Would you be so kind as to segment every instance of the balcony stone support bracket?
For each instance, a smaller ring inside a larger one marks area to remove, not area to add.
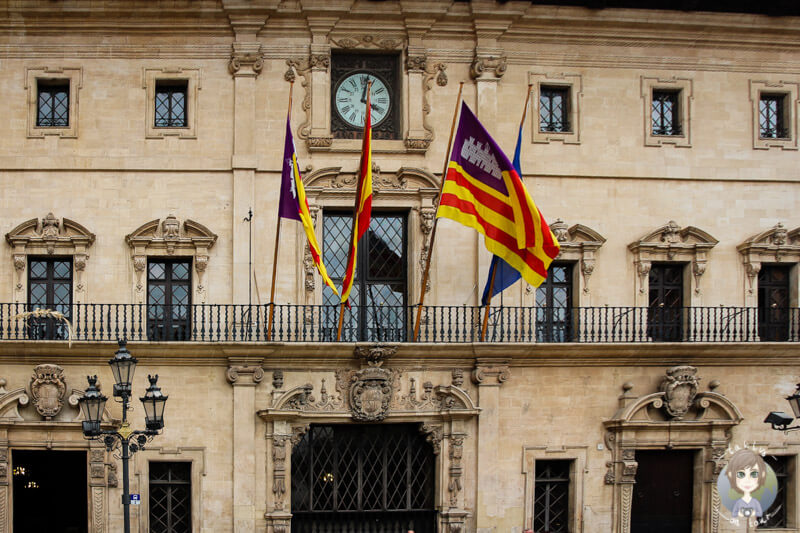
[[[95,241],[95,235],[79,223],[66,218],[59,219],[51,212],[41,219],[34,218],[20,224],[5,235],[6,240],[13,249],[12,258],[16,276],[12,292],[14,303],[22,303],[27,301],[27,277],[25,273],[28,255],[68,255],[73,257],[74,281],[73,303],[82,303],[86,301],[87,290],[86,281],[83,275],[89,258],[88,250]]]
[[[682,228],[674,221],[670,221],[666,224],[627,246],[633,254],[636,276],[635,300],[638,307],[646,307],[650,304],[648,299],[649,287],[649,274],[653,262],[670,262],[691,264],[690,274],[694,280],[694,290],[690,291],[689,298],[690,306],[702,306],[700,280],[706,269],[709,251],[719,242],[707,232],[692,226]]]
[[[162,221],[157,219],[144,224],[125,237],[126,242],[130,248],[133,268],[133,291],[135,303],[142,304],[146,302],[146,274],[148,257],[186,255],[191,256],[197,276],[193,280],[195,296],[192,300],[197,303],[206,303],[207,290],[205,276],[209,259],[209,251],[217,240],[217,235],[201,224],[188,219],[182,223],[171,213]]]
[[[789,231],[780,221],[774,227],[750,237],[737,247],[742,257],[746,279],[744,290],[745,307],[757,307],[757,279],[763,263],[800,263],[800,227]],[[792,281],[795,289],[790,293],[797,294],[798,278],[796,274]],[[795,300],[791,305],[795,306],[799,303]]]
[[[640,396],[633,393],[634,383],[627,382],[622,386],[623,394],[618,397],[619,409],[605,424],[605,446],[612,456],[606,465],[605,483],[613,487],[612,514],[612,532],[617,533],[629,533],[633,490],[638,467],[636,449],[661,450],[700,450],[703,468],[695,473],[693,483],[694,493],[700,495],[700,513],[704,523],[711,524],[710,533],[717,533],[719,529],[719,506],[714,503],[717,476],[722,469],[724,453],[731,441],[731,430],[742,422],[743,417],[737,406],[724,395],[714,391],[719,383],[715,380],[709,381],[709,391],[699,392],[700,379],[697,375],[697,368],[687,365],[679,365],[667,369],[658,391]]]

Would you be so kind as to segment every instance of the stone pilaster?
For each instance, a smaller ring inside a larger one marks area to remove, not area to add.
[[[511,377],[507,360],[478,359],[472,375],[473,380],[478,386],[478,401],[481,413],[478,419],[477,456],[477,479],[481,480],[478,487],[476,509],[475,508],[477,533],[494,533],[501,511],[497,496],[501,491],[501,480],[498,474],[499,451],[502,447],[499,441],[499,398],[501,385]]]
[[[233,422],[233,529],[234,533],[255,531],[256,489],[256,463],[254,441],[256,437],[256,421],[255,388],[263,378],[264,374],[260,359],[229,358],[229,366],[225,376],[233,388],[232,418]]]

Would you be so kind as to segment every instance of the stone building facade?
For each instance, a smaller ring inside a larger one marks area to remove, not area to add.
[[[377,492],[385,531],[494,532],[552,531],[630,533],[658,521],[659,471],[679,471],[666,484],[674,532],[742,531],[728,518],[715,482],[733,448],[746,445],[766,451],[781,479],[782,514],[764,529],[797,532],[800,522],[797,434],[774,431],[762,420],[794,390],[800,359],[798,298],[800,250],[798,120],[800,81],[800,12],[752,7],[733,13],[717,2],[663,9],[511,1],[178,0],[153,2],[4,0],[0,2],[0,87],[4,124],[0,132],[0,230],[5,236],[0,271],[0,532],[49,530],[51,513],[65,531],[120,532],[122,482],[118,452],[83,438],[77,402],[93,373],[109,397],[113,378],[106,364],[122,337],[139,361],[133,393],[144,394],[145,374],[157,374],[168,397],[165,430],[132,457],[131,488],[143,504],[131,507],[134,531],[163,531],[160,519],[193,532],[303,531],[317,520],[350,532],[365,517],[370,486]],[[531,107],[524,124],[521,164],[526,185],[563,246],[553,279],[542,289],[519,283],[496,297],[487,342],[480,342],[480,297],[490,260],[477,233],[442,219],[430,249],[436,201],[460,81],[464,100],[510,155],[527,93]],[[344,342],[333,342],[337,309],[313,268],[300,224],[283,221],[277,260],[275,330],[266,335],[286,114],[292,89],[292,129],[318,238],[333,265],[339,232],[352,207],[361,143],[335,93],[352,73],[376,75],[389,92],[388,112],[376,127],[373,146],[376,229],[362,266],[377,265],[374,279],[365,273]],[[410,339],[427,255],[433,256],[419,343]],[[393,435],[418,455],[396,460],[383,435]],[[37,308],[62,312],[69,322],[25,314]],[[119,425],[120,405],[108,402],[105,425]],[[61,507],[46,485],[76,496]],[[143,424],[138,404],[129,416]],[[385,481],[400,470],[405,481]]]

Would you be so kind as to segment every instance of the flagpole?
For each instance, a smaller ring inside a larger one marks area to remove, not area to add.
[[[419,332],[421,315],[424,303],[425,289],[428,281],[430,264],[433,253],[433,247],[435,238],[438,219],[434,213],[434,219],[427,256],[421,284],[419,304],[415,321],[415,325],[413,335],[413,341],[416,342]],[[457,120],[464,82],[459,83],[459,89],[452,121],[450,133],[441,180],[439,193],[436,204],[437,210],[446,178],[452,146],[456,121]]]
[[[353,234],[357,244],[358,237],[356,225],[362,190],[361,183],[362,175],[357,182],[356,202],[354,202],[353,217]],[[370,106],[372,81],[368,79],[367,83],[365,109],[365,113],[364,136],[366,134],[368,124],[366,122],[368,115],[371,122],[371,113],[368,113]],[[343,324],[343,319],[346,301],[340,304],[340,312],[337,333],[337,342],[340,341]],[[353,260],[354,262],[352,277],[351,288],[355,277],[355,271],[357,267],[357,255]],[[359,166],[359,172],[362,171],[364,153],[363,149]],[[371,152],[371,144],[369,148]],[[351,243],[351,251],[352,249],[352,241]],[[349,301],[349,293],[348,298]]]
[[[278,257],[278,247],[280,236],[282,218],[279,211],[276,230],[275,245],[274,249],[273,266],[271,286],[269,308],[268,327],[267,329],[266,340],[270,342],[272,335],[272,327],[274,315],[274,299],[276,278]],[[288,113],[291,117],[293,85],[293,80],[290,84],[290,90],[288,108]],[[283,165],[287,164],[284,160]],[[293,175],[291,179],[295,179]]]
[[[480,341],[484,342],[486,332],[488,325],[488,321],[496,274],[500,264],[495,263],[490,282],[487,301],[485,308]],[[523,113],[520,123],[520,131],[522,130],[527,113],[530,97],[531,89],[532,91],[533,84],[529,84],[526,96]],[[519,179],[523,179],[521,175]]]

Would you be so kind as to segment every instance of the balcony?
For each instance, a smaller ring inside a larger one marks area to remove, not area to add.
[[[275,305],[272,332],[268,335],[269,305],[228,305],[206,304],[173,306],[138,304],[75,304],[56,308],[69,322],[39,313],[31,316],[29,304],[0,304],[0,341],[61,340],[104,342],[125,338],[132,341],[173,342],[242,342],[323,343],[336,341],[339,316],[339,306]],[[756,308],[719,306],[675,308],[602,307],[560,308],[526,307],[492,307],[484,341],[494,343],[619,343],[700,342],[709,343],[800,342],[800,308],[771,308],[765,311]],[[411,342],[417,306],[402,307],[380,306],[361,308],[355,306],[344,312],[341,342]],[[457,306],[425,306],[422,310],[418,343],[480,343],[484,308]]]

